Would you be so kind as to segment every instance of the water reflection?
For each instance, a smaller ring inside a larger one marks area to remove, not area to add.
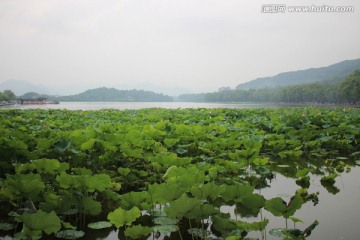
[[[174,109],[183,108],[274,108],[279,106],[273,103],[226,103],[204,103],[182,102],[62,102],[59,104],[29,105],[17,105],[1,107],[4,109],[57,109],[80,110],[89,110],[112,109],[116,109],[120,110],[131,109],[158,108]]]
[[[288,223],[288,228],[296,227],[303,230],[316,220],[320,223],[307,239],[309,240],[328,239],[357,239],[358,235],[358,226],[360,214],[360,208],[357,206],[360,201],[360,181],[357,180],[360,173],[360,167],[355,167],[348,173],[344,173],[336,179],[335,185],[340,191],[336,194],[331,193],[322,186],[320,182],[321,176],[311,175],[311,184],[308,190],[310,193],[315,192],[319,192],[319,204],[315,206],[311,201],[304,204],[293,216],[303,221],[303,223],[299,222],[295,224],[289,218]],[[280,239],[269,234],[270,229],[286,228],[286,222],[284,218],[280,217],[276,217],[268,211],[261,209],[261,213],[256,217],[250,217],[244,218],[245,212],[239,212],[235,216],[235,206],[222,206],[220,211],[230,214],[232,219],[241,219],[249,222],[265,220],[265,218],[270,220],[263,235],[259,232],[250,232],[247,237],[271,240]],[[269,183],[270,187],[256,191],[267,199],[276,197],[280,197],[288,202],[299,187],[293,179],[277,174],[275,179]],[[109,240],[118,239],[119,235],[118,231],[109,229],[104,231],[93,231],[87,232],[86,236],[81,239],[88,240]],[[4,240],[11,240],[11,237],[3,237]],[[155,239],[152,235],[147,238],[148,240]],[[158,239],[164,239],[163,235]]]

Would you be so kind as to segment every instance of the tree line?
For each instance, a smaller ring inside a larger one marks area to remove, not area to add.
[[[8,102],[13,101],[17,99],[16,95],[10,90],[5,90],[1,92],[0,90],[0,101],[3,101]]]
[[[360,69],[355,71],[344,80],[336,82],[319,82],[292,86],[280,88],[268,88],[244,90],[235,90],[198,94],[188,94],[180,95],[178,99],[180,101],[211,102],[273,102],[296,103],[307,103],[311,102],[318,103],[343,103],[356,104],[360,102]]]

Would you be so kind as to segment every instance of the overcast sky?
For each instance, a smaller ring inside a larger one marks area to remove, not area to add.
[[[125,88],[143,85],[147,83],[166,86],[172,85],[197,92],[216,91],[219,87],[229,86],[233,88],[238,84],[260,77],[276,75],[281,72],[326,66],[345,60],[360,58],[360,0],[345,0],[341,1],[325,0],[300,1],[296,0],[174,0],[0,0],[0,82],[12,79],[28,80],[34,84],[49,85],[61,88],[83,89],[103,86]],[[305,5],[354,6],[356,11],[349,13],[262,13],[262,4],[283,4],[292,5]]]

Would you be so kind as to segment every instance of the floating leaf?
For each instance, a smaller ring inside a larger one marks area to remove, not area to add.
[[[88,224],[88,228],[93,229],[102,229],[112,227],[112,224],[110,222],[106,221],[101,221],[97,222],[91,223]]]
[[[165,217],[158,217],[154,219],[154,223],[158,225],[174,225],[178,222],[177,221],[164,216]]]
[[[6,231],[14,229],[14,225],[10,223],[0,223],[0,230]]]
[[[77,239],[82,237],[86,234],[82,231],[72,230],[63,230],[58,232],[54,235],[57,237],[63,239]]]
[[[175,232],[179,230],[178,229],[177,225],[160,225],[158,226],[154,226],[153,229],[154,232],[167,233]]]
[[[304,239],[300,236],[302,236],[302,231],[298,229],[286,229],[279,228],[275,229],[272,229],[269,231],[270,235],[277,237],[294,239]]]

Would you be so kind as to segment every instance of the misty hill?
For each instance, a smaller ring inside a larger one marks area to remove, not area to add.
[[[335,82],[340,81],[352,73],[356,69],[360,68],[360,59],[353,60],[348,60],[344,61],[331,65],[327,67],[315,68],[290,72],[281,73],[277,75],[272,77],[266,77],[260,78],[244,83],[240,84],[235,88],[238,90],[261,89],[264,88],[270,88],[290,86],[294,85],[310,83],[325,81],[326,82]]]
[[[169,102],[174,101],[172,97],[161,94],[155,93],[150,91],[138,90],[120,90],[113,88],[107,88],[103,87],[101,88],[91,89],[79,94],[74,95],[51,98],[51,100],[63,101],[86,102]]]
[[[25,80],[21,80],[11,79],[13,80],[9,80],[0,83],[0,91],[3,91],[9,89],[17,96],[22,95],[28,92],[37,92],[48,93],[48,89],[46,87],[38,85],[35,85]]]

